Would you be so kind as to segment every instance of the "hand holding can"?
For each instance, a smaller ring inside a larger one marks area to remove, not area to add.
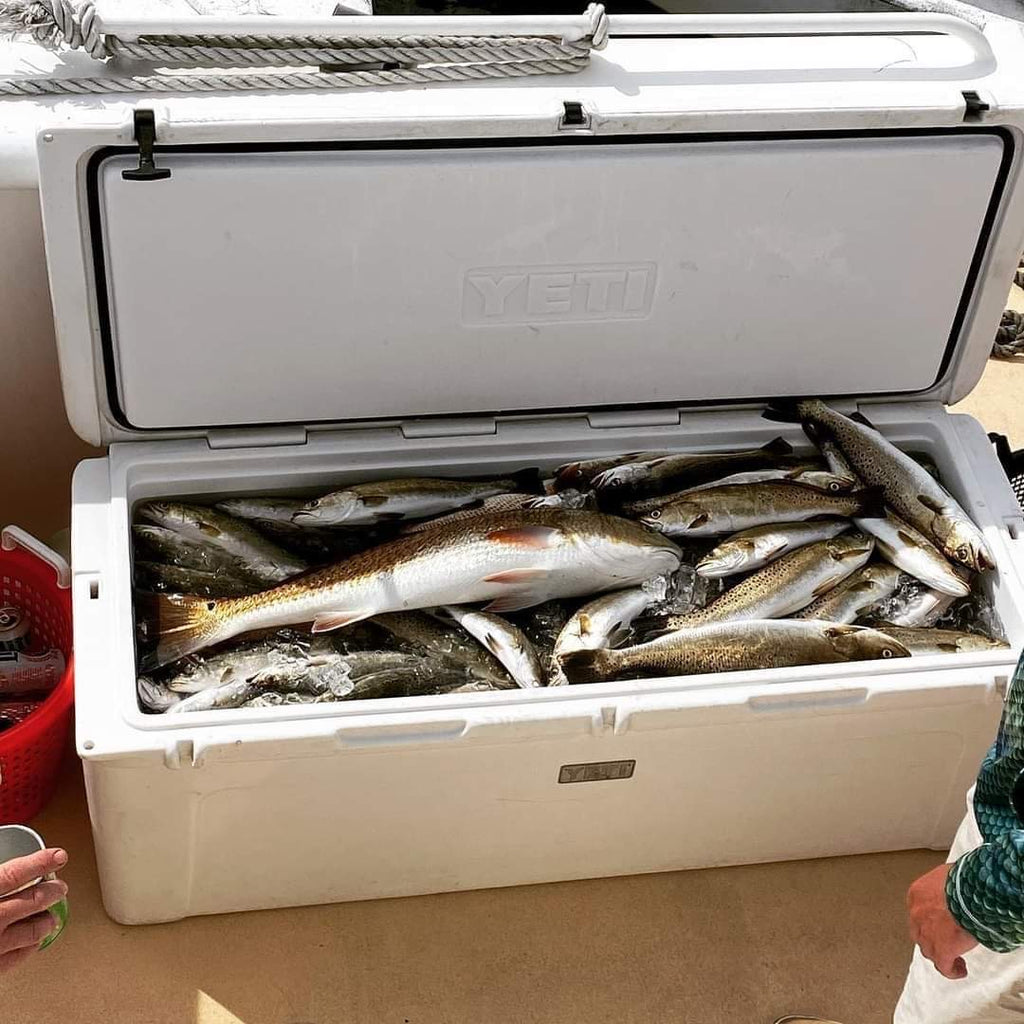
[[[23,826],[0,826],[0,975],[19,966],[37,950],[45,949],[62,931],[67,918],[67,884],[56,878],[54,873],[67,864],[67,855],[63,850],[43,848],[42,840],[34,831]]]

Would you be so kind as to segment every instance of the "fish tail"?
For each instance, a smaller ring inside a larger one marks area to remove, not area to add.
[[[886,518],[885,495],[884,488],[879,486],[873,486],[854,492],[851,496],[860,501],[863,509],[857,514],[859,518]]]
[[[776,422],[793,423],[801,423],[802,419],[799,413],[796,400],[775,399],[769,402],[762,414],[763,418]]]
[[[568,652],[559,656],[558,661],[569,683],[588,683],[605,681],[613,672],[613,653],[603,649],[592,650],[588,649]]]
[[[793,454],[793,446],[781,436],[775,438],[763,446],[761,450],[766,455],[777,457],[787,456]]]
[[[224,639],[222,626],[224,621],[223,602],[198,598],[162,595],[153,595],[153,619],[157,625],[156,631],[158,639],[156,650],[143,661],[143,667],[147,669],[162,667]]]
[[[511,479],[519,490],[531,493],[543,493],[542,478],[542,474],[538,468],[534,467],[521,470],[516,472],[511,475]]]

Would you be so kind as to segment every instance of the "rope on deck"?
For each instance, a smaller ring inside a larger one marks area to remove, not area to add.
[[[574,73],[588,66],[592,50],[602,49],[607,43],[609,24],[603,3],[591,3],[584,12],[589,21],[589,32],[579,41],[545,37],[476,37],[447,35],[388,38],[371,36],[274,38],[256,35],[202,36],[150,36],[129,42],[101,32],[93,0],[74,5],[70,0],[0,0],[0,31],[26,34],[48,49],[80,49],[109,66],[110,73],[92,77],[17,76],[0,78],[0,96],[103,93],[188,92],[375,87]],[[146,73],[131,73],[132,61],[146,63]],[[166,67],[196,69],[185,73],[166,72]]]

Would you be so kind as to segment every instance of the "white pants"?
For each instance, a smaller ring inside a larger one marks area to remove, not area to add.
[[[1024,948],[1005,954],[995,953],[978,945],[963,957],[969,974],[966,979],[952,981],[944,978],[916,947],[903,992],[894,1014],[894,1024],[1024,1024]],[[955,838],[947,862],[953,862],[963,854],[983,844],[973,813],[973,788],[968,795],[968,810]]]

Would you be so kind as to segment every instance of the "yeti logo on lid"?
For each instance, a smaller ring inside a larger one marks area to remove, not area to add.
[[[531,267],[476,268],[466,272],[463,291],[462,322],[467,325],[495,325],[568,322],[595,322],[645,318],[651,313],[658,268],[652,263],[562,265]]]

